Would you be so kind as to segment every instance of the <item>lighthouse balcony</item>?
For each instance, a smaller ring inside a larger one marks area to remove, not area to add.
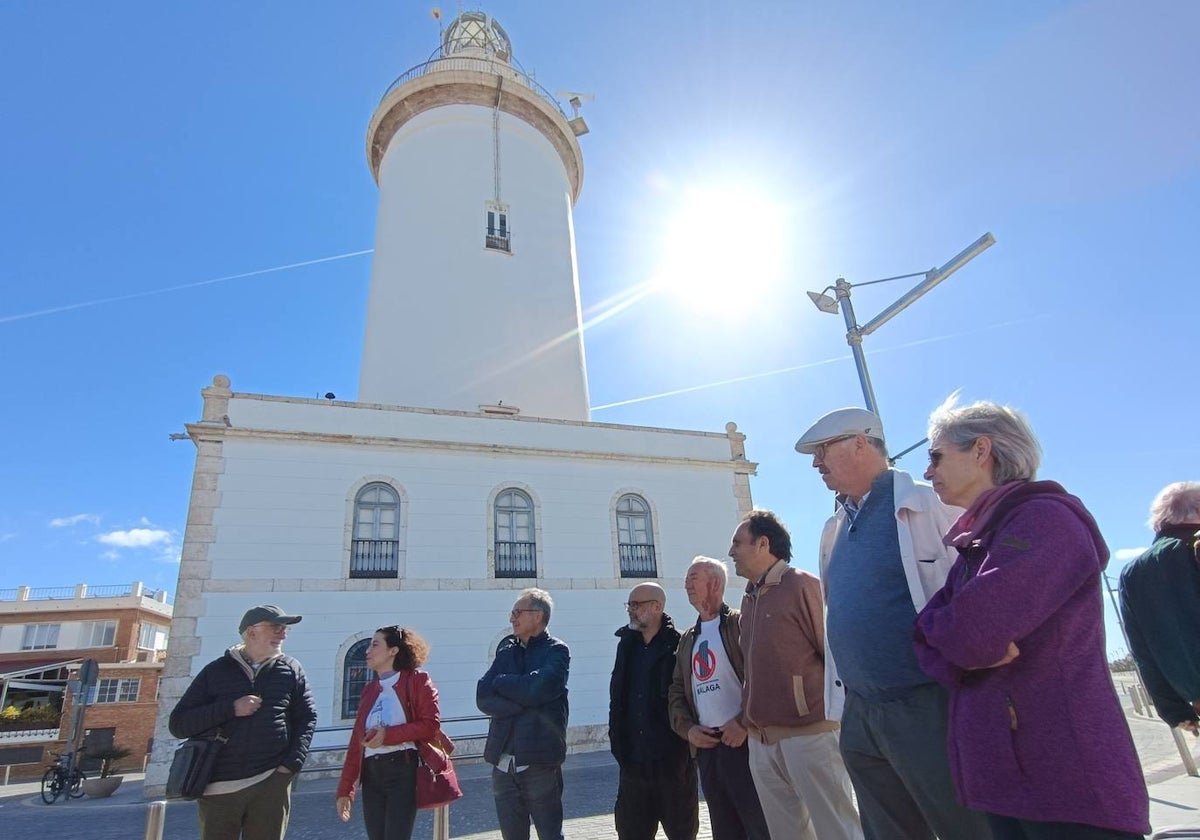
[[[385,100],[391,93],[409,81],[434,73],[443,72],[467,72],[482,73],[500,77],[519,84],[529,89],[550,105],[566,120],[566,113],[555,97],[541,85],[528,73],[505,62],[486,57],[458,56],[435,58],[413,67],[397,78],[385,91],[380,101]]]

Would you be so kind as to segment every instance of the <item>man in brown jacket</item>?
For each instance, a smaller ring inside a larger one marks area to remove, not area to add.
[[[707,802],[713,840],[771,840],[749,769],[746,731],[741,722],[743,660],[739,644],[739,612],[728,607],[723,600],[728,574],[724,562],[701,555],[692,561],[685,578],[685,588],[690,602],[699,614],[696,624],[684,632],[677,648],[673,680],[668,693],[671,727],[679,737],[687,741],[697,759],[701,784]]]
[[[740,645],[745,661],[742,717],[748,732],[750,769],[772,837],[811,840],[862,840],[863,834],[852,801],[850,783],[839,752],[836,723],[824,718],[824,634],[821,584],[814,575],[790,567],[791,537],[773,512],[755,509],[742,520],[735,532],[729,553],[738,575],[749,580],[741,605]]]

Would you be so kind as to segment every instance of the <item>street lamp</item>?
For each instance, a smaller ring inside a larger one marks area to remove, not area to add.
[[[846,339],[852,351],[867,409],[880,416],[862,346],[862,339],[876,330],[994,243],[995,239],[991,233],[986,233],[941,267],[919,272],[853,284],[841,278],[820,292],[807,292],[810,298],[820,311],[831,314],[842,313],[847,328]],[[858,326],[850,298],[851,288],[918,276],[925,277],[921,282],[865,325]],[[835,297],[828,296],[829,291],[835,291]]]

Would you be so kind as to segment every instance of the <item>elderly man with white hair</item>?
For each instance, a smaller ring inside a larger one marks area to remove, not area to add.
[[[1156,534],[1152,546],[1125,568],[1120,577],[1121,609],[1133,656],[1160,717],[1170,725],[1184,727],[1196,735],[1200,729],[1200,568],[1197,564],[1197,538],[1200,534],[1200,482],[1176,482],[1161,490],[1151,505],[1149,524]]]
[[[926,840],[935,835],[945,840],[979,840],[990,836],[982,815],[964,808],[955,795],[946,748],[948,705],[947,692],[921,670],[911,644],[916,614],[943,585],[955,558],[954,549],[943,544],[942,537],[960,511],[941,503],[930,486],[890,466],[880,417],[862,408],[841,408],[820,417],[795,444],[799,453],[809,455],[824,484],[836,493],[836,506],[821,535],[819,562],[827,612],[825,664],[827,718],[841,721],[840,751],[857,796],[862,825],[867,840]]]
[[[725,563],[714,558],[699,556],[692,561],[685,576],[685,588],[689,601],[699,614],[696,623],[682,634],[676,654],[674,676],[668,693],[671,725],[678,736],[687,741],[697,760],[701,786],[705,793],[713,840],[771,840],[750,769],[746,729],[741,718],[744,660],[740,647],[739,611],[731,608],[723,601],[728,575]]]

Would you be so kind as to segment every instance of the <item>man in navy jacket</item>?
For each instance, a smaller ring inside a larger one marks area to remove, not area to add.
[[[509,615],[513,634],[500,641],[492,665],[477,684],[477,707],[491,718],[484,754],[487,762],[493,765],[493,792],[503,840],[529,840],[531,819],[540,840],[562,840],[562,766],[566,753],[566,731],[568,716],[567,684],[570,653],[566,645],[546,632],[553,606],[552,597],[542,589],[524,589]]]

